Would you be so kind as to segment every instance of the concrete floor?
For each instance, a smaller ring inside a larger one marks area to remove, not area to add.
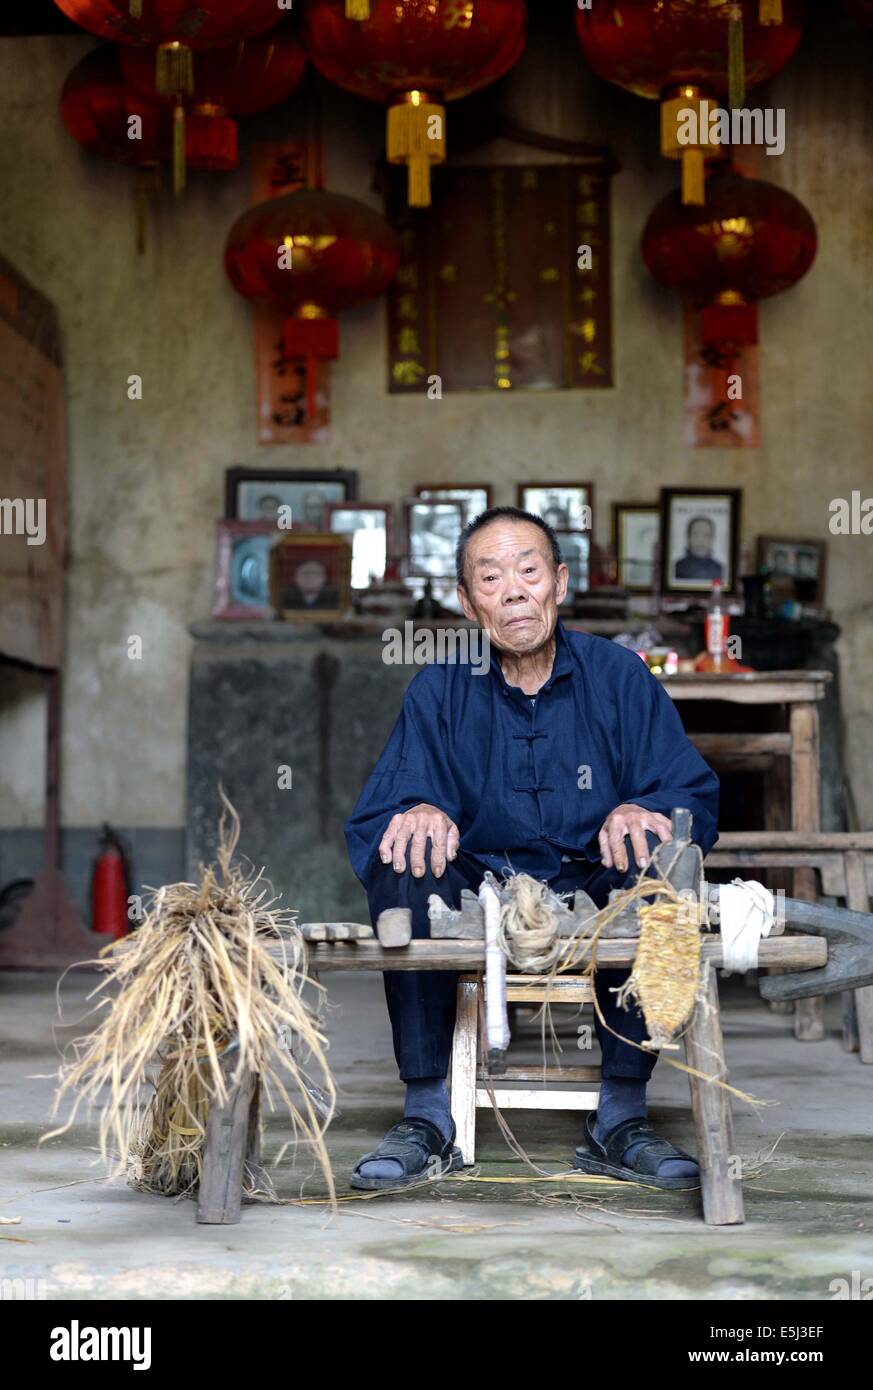
[[[873,1070],[841,1050],[832,1000],[827,1040],[812,1045],[794,1042],[788,1017],[771,1013],[737,980],[723,986],[725,1030],[733,1084],[772,1104],[759,1110],[735,1101],[737,1146],[746,1170],[777,1147],[757,1176],[746,1177],[746,1225],[707,1229],[699,1216],[699,1194],[663,1194],[627,1185],[528,1185],[449,1179],[423,1193],[342,1202],[335,1216],[321,1206],[246,1204],[236,1227],[198,1227],[193,1203],[149,1197],[103,1179],[95,1151],[95,1125],[87,1117],[65,1136],[38,1147],[47,1124],[56,1055],[54,979],[33,974],[0,972],[0,1218],[21,1217],[20,1225],[0,1225],[0,1278],[29,1278],[47,1299],[406,1299],[410,1300],[829,1299],[832,1279],[873,1276]],[[402,1089],[396,1078],[379,976],[330,975],[332,1060],[342,1112],[330,1130],[330,1148],[341,1193],[355,1160],[398,1118]],[[579,1115],[514,1112],[512,1128],[533,1158],[557,1172],[568,1162],[581,1127]],[[693,1151],[687,1080],[661,1062],[650,1087],[650,1113],[669,1137]],[[479,1112],[479,1177],[525,1177],[526,1169],[509,1153],[490,1113]],[[273,1170],[277,1191],[286,1200],[322,1192],[305,1153]],[[65,1019],[82,1018],[92,977],[80,976],[64,986]],[[269,1160],[289,1135],[279,1116],[266,1120],[265,1153]],[[577,1063],[576,1020],[565,1013],[561,1030],[567,1064]],[[519,1039],[519,1061],[536,1055],[535,1034]]]

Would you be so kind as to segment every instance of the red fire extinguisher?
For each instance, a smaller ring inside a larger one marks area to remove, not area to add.
[[[120,838],[107,824],[103,826],[99,852],[93,866],[91,889],[92,915],[92,928],[95,933],[105,934],[115,939],[125,936],[130,928],[128,913],[129,860]]]

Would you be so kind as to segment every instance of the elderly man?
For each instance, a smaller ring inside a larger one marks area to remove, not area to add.
[[[555,534],[542,518],[515,508],[498,506],[468,524],[457,549],[458,595],[464,611],[491,639],[491,668],[482,676],[463,663],[426,666],[409,685],[399,719],[345,829],[352,863],[368,894],[373,923],[385,907],[410,907],[415,937],[428,936],[427,902],[431,892],[457,908],[462,888],[477,889],[486,871],[525,871],[565,894],[583,888],[601,907],[612,888],[629,885],[647,865],[654,845],[670,838],[669,812],[678,805],[692,810],[695,837],[705,853],[716,840],[718,781],[688,740],[671,700],[635,654],[602,638],[565,630],[557,617],[569,583]],[[400,1186],[461,1165],[446,1085],[455,1015],[456,974],[449,972],[390,972],[384,976],[396,1058],[406,1092],[404,1117],[356,1167],[351,1185],[367,1189]],[[604,1081],[574,1166],[670,1188],[696,1186],[699,1174],[694,1159],[654,1133],[646,1118],[645,1091],[655,1058],[615,1036],[639,1043],[647,1036],[641,1014],[617,1007],[614,991],[627,972],[597,971],[597,996],[606,1027],[596,1021]]]

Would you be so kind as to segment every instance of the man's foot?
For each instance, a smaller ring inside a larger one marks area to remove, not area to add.
[[[616,1127],[626,1120],[644,1121],[646,1117],[646,1091],[647,1081],[641,1078],[619,1077],[609,1077],[602,1082],[593,1129],[593,1137],[601,1146]],[[663,1157],[656,1174],[663,1178],[698,1177],[699,1169],[692,1159]],[[647,1141],[638,1140],[630,1144],[621,1156],[623,1165],[633,1170],[635,1166],[636,1152]]]
[[[574,1168],[584,1172],[628,1180],[669,1190],[689,1190],[699,1186],[700,1179],[699,1166],[692,1156],[656,1134],[653,1126],[643,1117],[633,1117],[622,1121],[600,1139],[596,1138],[598,1114],[594,1111],[586,1120],[587,1136],[575,1151]]]
[[[448,1139],[428,1118],[409,1116],[391,1128],[377,1148],[359,1161],[350,1180],[351,1188],[366,1190],[388,1189],[412,1185],[459,1169],[463,1164],[461,1150],[454,1145],[455,1129],[453,1122]]]
[[[454,1134],[450,1103],[445,1081],[442,1077],[413,1078],[406,1082],[405,1117],[418,1117],[430,1121],[440,1133],[444,1141]],[[365,1165],[359,1164],[360,1176],[373,1179],[399,1179],[405,1176],[399,1160],[384,1158],[370,1162]]]

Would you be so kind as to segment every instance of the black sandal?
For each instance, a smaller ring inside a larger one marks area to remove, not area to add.
[[[590,1113],[586,1121],[587,1139],[576,1148],[573,1167],[584,1172],[627,1180],[667,1190],[692,1190],[700,1187],[700,1178],[688,1176],[658,1177],[658,1168],[665,1159],[679,1159],[698,1164],[694,1157],[656,1134],[652,1124],[640,1117],[626,1120],[609,1132],[604,1143],[597,1142],[593,1134],[597,1111]],[[643,1143],[633,1157],[633,1169],[622,1162],[624,1153],[635,1143]]]
[[[388,1190],[414,1185],[459,1169],[464,1165],[460,1149],[454,1145],[456,1130],[453,1122],[451,1137],[446,1141],[438,1128],[430,1121],[421,1117],[407,1117],[390,1129],[376,1149],[362,1157],[355,1166],[350,1182],[351,1187],[360,1190]],[[359,1175],[359,1169],[367,1162],[389,1159],[399,1163],[403,1171],[399,1177],[369,1178]]]

